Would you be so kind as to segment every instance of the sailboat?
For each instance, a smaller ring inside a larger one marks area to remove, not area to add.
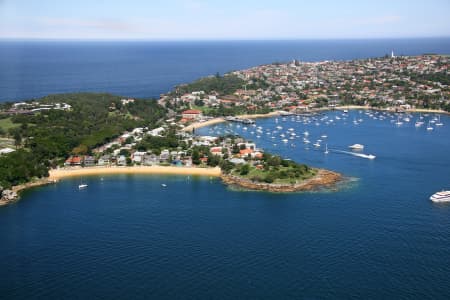
[[[326,143],[326,145],[325,152],[323,153],[328,154],[329,153],[328,148]]]
[[[429,120],[428,125],[426,129],[429,131],[433,130],[434,128],[430,125],[430,121]]]
[[[88,187],[88,184],[84,183],[83,182],[82,177],[80,183],[78,186],[78,187],[80,190]]]
[[[437,126],[442,126],[445,125],[441,122],[440,118],[440,115],[438,115],[438,122],[434,124]]]

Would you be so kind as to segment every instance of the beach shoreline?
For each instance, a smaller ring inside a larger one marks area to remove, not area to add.
[[[77,167],[54,169],[50,170],[48,179],[51,181],[58,181],[65,178],[85,176],[106,175],[135,174],[145,174],[168,175],[188,175],[201,176],[220,177],[221,171],[219,167],[213,168],[185,167],[165,166],[137,166],[125,167],[111,166],[109,167]]]
[[[189,167],[161,166],[140,166],[124,167],[114,166],[102,167],[74,167],[51,169],[48,177],[38,179],[22,184],[11,187],[9,190],[15,193],[17,196],[11,199],[0,198],[0,207],[17,201],[20,199],[20,194],[25,190],[35,187],[56,183],[62,179],[85,176],[116,175],[126,174],[131,175],[135,174],[138,175],[178,175],[220,177],[222,173],[220,167],[211,168]]]

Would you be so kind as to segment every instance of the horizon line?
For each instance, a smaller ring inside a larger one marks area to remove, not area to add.
[[[75,42],[79,41],[94,42],[229,42],[238,41],[247,42],[256,41],[254,42],[263,41],[337,41],[360,40],[362,41],[367,40],[392,40],[427,39],[450,39],[450,35],[448,36],[432,36],[404,37],[352,37],[330,38],[234,38],[212,39],[207,38],[189,39],[191,38],[181,39],[172,38],[164,39],[140,38],[133,39],[123,38],[52,38],[30,37],[0,37],[0,41],[44,41],[55,42],[60,41]]]

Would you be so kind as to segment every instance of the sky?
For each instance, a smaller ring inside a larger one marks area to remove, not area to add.
[[[361,0],[357,1],[339,0],[315,0],[311,1],[297,0],[221,0],[124,0],[120,1],[116,0],[0,0],[0,38],[27,39],[77,39],[110,40],[255,40],[278,39],[348,39],[381,38],[442,37],[450,37],[450,0],[396,0]]]

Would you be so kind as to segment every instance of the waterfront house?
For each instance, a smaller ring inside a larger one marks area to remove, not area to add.
[[[155,165],[159,164],[160,160],[160,159],[157,155],[153,154],[145,154],[143,158],[143,164],[148,166]]]
[[[87,167],[92,166],[96,165],[95,164],[95,158],[92,156],[85,156],[84,159],[83,165]]]
[[[104,155],[100,157],[98,161],[98,165],[100,166],[109,165],[110,161],[110,155]]]
[[[83,157],[79,156],[71,156],[65,161],[64,165],[67,166],[79,166],[81,165],[83,161]]]
[[[190,109],[192,110],[187,110],[182,112],[182,118],[188,120],[199,120],[202,116],[202,112],[199,110],[194,110]]]
[[[142,163],[144,159],[144,157],[147,153],[145,152],[135,151],[131,156],[132,161],[136,163]]]
[[[160,160],[161,162],[165,162],[169,160],[170,156],[170,154],[169,150],[166,149],[162,151],[160,155]]]
[[[124,155],[120,155],[117,159],[117,165],[122,166],[126,166],[127,162],[126,164],[126,157]]]

